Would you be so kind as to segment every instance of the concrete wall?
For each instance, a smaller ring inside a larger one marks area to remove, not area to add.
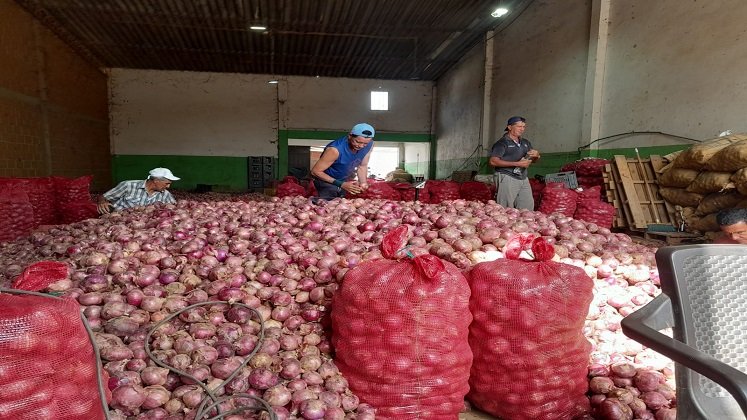
[[[0,0],[0,64],[0,116],[0,176],[21,177],[34,177],[52,175],[74,177],[93,174],[93,190],[102,190],[111,184],[111,162],[109,154],[106,75],[77,54],[12,0]]]
[[[429,141],[431,133],[433,83],[429,82],[307,77],[280,77],[277,84],[269,84],[270,75],[253,75],[118,69],[112,69],[110,78],[111,134],[115,165],[114,178],[118,180],[142,177],[150,166],[159,165],[165,166],[184,176],[173,188],[190,189],[199,183],[226,186],[230,189],[246,189],[247,181],[245,157],[250,156],[270,156],[278,158],[276,176],[283,177],[287,168],[287,139],[331,140],[345,134],[356,122],[369,122],[377,129],[377,141]],[[370,94],[372,90],[388,90],[390,110],[386,111],[370,111]],[[426,147],[420,159],[429,160]]]
[[[399,133],[431,133],[432,82],[337,78],[293,77],[283,77],[281,81],[281,90],[283,82],[287,84],[287,93],[283,105],[285,112],[283,124],[290,129],[349,130],[356,122],[367,122],[373,125],[378,133],[390,132]],[[389,111],[370,111],[370,91],[389,91]]]
[[[469,55],[447,76],[439,81],[438,116],[439,173],[444,176],[453,166],[451,160],[468,157],[474,146],[469,130],[461,137],[441,129],[451,116],[463,112],[465,101],[460,90],[447,88],[461,81],[476,80],[486,72],[491,75],[484,91],[482,124],[484,137],[497,137],[509,116],[518,114],[528,118],[527,136],[543,154],[543,159],[533,166],[529,174],[555,172],[564,163],[585,156],[635,155],[634,147],[638,147],[642,155],[661,154],[688,147],[696,141],[715,137],[722,131],[747,132],[743,109],[747,106],[747,74],[742,70],[747,64],[747,32],[743,24],[747,19],[747,3],[739,0],[716,2],[665,0],[652,3],[644,0],[589,0],[569,2],[535,0],[507,26],[495,33],[485,51],[486,65],[480,69]],[[471,96],[473,107],[477,107],[479,92]]]
[[[604,94],[601,106],[600,133],[602,137],[629,131],[659,131],[701,140],[717,136],[721,131],[747,132],[747,121],[744,110],[747,106],[747,35],[744,23],[747,19],[747,3],[740,0],[726,0],[715,2],[668,0],[649,2],[642,0],[611,1],[607,62],[603,88]],[[614,142],[605,142],[601,147],[631,147],[644,144],[693,144],[668,136],[624,136]]]
[[[573,150],[580,144],[587,62],[590,12],[590,0],[566,2],[535,0],[510,26],[494,35],[495,66],[493,70],[495,93],[491,100],[496,121],[495,139],[501,135],[507,119],[514,114],[527,118],[526,137],[532,140],[534,146],[543,153]]]
[[[477,170],[480,157],[486,154],[481,136],[482,130],[482,119],[484,92],[485,45],[481,43],[470,51],[458,66],[453,69],[439,80],[437,87],[436,112],[435,119],[435,131],[437,146],[436,158],[437,162],[436,177],[440,179],[448,177],[454,170]],[[475,159],[465,160],[473,151]]]

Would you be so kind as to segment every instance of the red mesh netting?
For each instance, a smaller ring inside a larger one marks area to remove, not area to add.
[[[93,176],[89,175],[73,179],[61,177],[52,177],[56,198],[58,204],[63,204],[82,202],[91,202],[90,186]]]
[[[98,217],[98,212],[96,204],[90,201],[88,202],[74,202],[65,204],[61,204],[58,206],[60,218],[60,223],[69,224],[78,222],[86,219]]]
[[[12,187],[19,184],[7,182],[0,182],[0,242],[11,241],[23,236],[28,235],[34,227],[33,208],[25,191]]]
[[[289,176],[284,178],[283,182],[279,183],[276,189],[276,197],[299,196],[306,196],[306,189],[298,183],[296,179]]]
[[[588,410],[589,401],[585,394],[588,388],[587,368],[591,346],[584,336],[582,330],[592,297],[593,282],[579,267],[549,261],[555,251],[539,238],[533,242],[532,250],[538,261],[516,260],[518,252],[506,252],[506,258],[475,265],[469,275],[472,292],[469,306],[475,319],[470,326],[469,342],[475,357],[471,371],[469,400],[482,410],[502,418],[516,420],[570,419]]]
[[[486,202],[495,198],[494,188],[485,183],[477,181],[468,181],[461,184],[460,189],[460,197],[465,200]]]
[[[97,368],[92,346],[89,338],[81,322],[79,304],[71,299],[61,300],[37,296],[19,296],[0,293],[0,387],[2,397],[0,401],[0,419],[35,420],[46,419],[73,420],[104,419],[104,414],[98,390],[96,372]]]
[[[426,183],[426,188],[429,193],[429,203],[434,204],[438,204],[447,200],[456,200],[460,198],[460,188],[459,184],[453,181],[448,181],[428,180]]]
[[[577,207],[573,217],[576,219],[594,223],[600,227],[611,228],[616,214],[616,208],[611,204],[604,202],[597,198],[595,199],[587,198],[578,200]]]
[[[468,309],[469,289],[465,278],[454,265],[431,255],[424,255],[399,261],[384,259],[368,261],[348,271],[332,305],[333,344],[336,354],[336,363],[357,396],[377,409],[376,419],[456,419],[464,404],[463,399],[468,390],[468,380],[472,354],[467,341],[468,327],[472,317]],[[382,254],[390,257],[396,254],[397,245],[388,249],[383,243]],[[383,242],[396,243],[389,234]]]
[[[24,269],[23,273],[16,278],[13,283],[13,288],[28,291],[42,291],[51,284],[59,280],[67,278],[69,274],[68,269],[68,265],[64,263],[55,261],[40,261],[29,266]]]
[[[546,214],[559,213],[572,218],[576,210],[577,194],[575,191],[565,188],[551,187],[549,182],[542,193],[542,200],[538,210],[541,212]]]
[[[400,193],[387,182],[380,182],[368,180],[369,188],[364,191],[360,194],[347,194],[346,197],[351,199],[355,198],[376,199],[380,199],[398,201],[400,200]]]
[[[34,221],[34,227],[41,225],[56,224],[57,220],[54,185],[51,178],[46,177],[44,178],[27,178],[22,180],[25,181],[24,189],[28,195],[29,201],[33,207]]]
[[[576,175],[584,177],[601,177],[604,172],[604,168],[606,164],[610,163],[610,161],[605,159],[597,158],[584,158],[577,162],[575,169]]]

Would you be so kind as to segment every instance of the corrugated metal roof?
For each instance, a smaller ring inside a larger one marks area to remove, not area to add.
[[[362,78],[436,80],[491,30],[515,17],[532,0],[163,0],[16,0],[24,7],[89,60],[102,67],[250,73]],[[504,18],[495,19],[489,14],[500,4],[516,9]],[[250,30],[251,25],[267,26],[265,31]]]

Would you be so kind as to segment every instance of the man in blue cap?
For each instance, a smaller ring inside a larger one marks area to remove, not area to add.
[[[344,197],[346,193],[359,194],[368,188],[367,178],[368,174],[368,162],[373,148],[375,131],[373,127],[366,123],[359,123],[354,126],[348,134],[328,144],[325,148],[320,158],[312,168],[311,173],[314,178],[314,185],[318,194],[318,198],[329,200],[340,197]],[[357,180],[352,179],[353,173],[357,173]]]
[[[530,141],[522,137],[526,127],[526,119],[519,116],[514,116],[508,119],[504,136],[494,144],[490,153],[489,164],[495,168],[495,176],[497,184],[496,202],[505,207],[534,210],[534,202],[527,174],[527,168],[534,162],[540,158],[539,152],[533,148]]]

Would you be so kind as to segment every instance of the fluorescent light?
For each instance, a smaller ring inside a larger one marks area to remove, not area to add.
[[[263,31],[267,29],[266,26],[254,25],[249,27],[252,30],[259,31]]]
[[[494,11],[491,14],[492,17],[497,18],[506,15],[509,11],[508,9],[501,7],[499,8],[498,8]]]
[[[271,80],[267,83],[272,84],[277,84],[279,83],[278,80]]]

